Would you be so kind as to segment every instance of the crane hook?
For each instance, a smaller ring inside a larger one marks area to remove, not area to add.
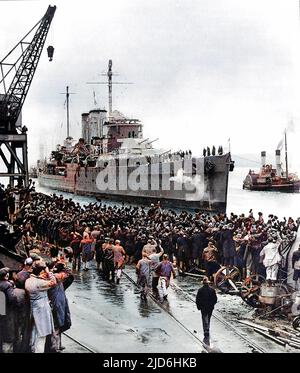
[[[53,59],[54,49],[54,47],[50,45],[47,47],[47,52],[49,60],[50,61],[54,60]]]

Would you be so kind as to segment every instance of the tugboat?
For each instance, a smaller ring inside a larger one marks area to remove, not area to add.
[[[273,167],[272,164],[266,164],[266,152],[264,151],[261,152],[261,167],[260,171],[256,172],[250,169],[248,174],[243,182],[243,189],[253,190],[258,191],[266,191],[293,192],[300,192],[300,180],[296,173],[289,173],[288,169],[287,146],[287,142],[286,131],[285,133],[285,172],[282,168],[281,161],[281,153],[280,149],[275,150],[276,164],[276,168]]]

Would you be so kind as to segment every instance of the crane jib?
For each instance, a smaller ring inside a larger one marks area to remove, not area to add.
[[[56,10],[56,6],[49,6],[44,16],[25,37],[30,34],[33,29],[37,28],[31,42],[25,42],[24,38],[12,49],[14,50],[18,47],[20,47],[21,52],[15,63],[11,65],[9,72],[16,71],[8,89],[6,90],[5,80],[8,74],[4,75],[4,65],[8,65],[6,59],[2,60],[0,64],[2,76],[2,82],[5,92],[4,96],[0,100],[0,128],[1,132],[16,132],[16,124],[29,89],[39,61],[52,20]],[[28,47],[24,48],[25,44]],[[11,55],[9,52],[7,56]]]

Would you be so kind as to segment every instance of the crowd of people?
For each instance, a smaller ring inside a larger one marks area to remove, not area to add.
[[[0,221],[6,221],[13,225],[15,219],[19,212],[19,210],[23,208],[28,202],[31,197],[31,192],[35,190],[34,186],[35,184],[30,178],[28,187],[24,187],[21,179],[16,186],[12,187],[8,184],[6,188],[3,184],[0,184]]]
[[[6,294],[9,307],[22,310],[16,313],[15,330],[14,336],[19,336],[13,340],[6,338],[11,343],[10,347],[16,351],[20,350],[40,351],[44,349],[56,352],[60,350],[60,333],[70,327],[70,315],[64,290],[73,282],[73,277],[67,263],[73,271],[89,271],[92,259],[96,261],[96,269],[101,272],[105,280],[119,283],[125,263],[135,265],[139,285],[142,289],[141,296],[145,300],[150,289],[164,300],[167,298],[167,290],[172,276],[176,277],[175,266],[181,274],[199,267],[211,281],[221,266],[231,267],[236,266],[245,277],[251,274],[267,275],[267,279],[276,281],[279,263],[282,258],[279,248],[294,241],[300,221],[291,217],[280,219],[272,214],[266,217],[259,211],[257,217],[251,209],[248,214],[237,215],[221,213],[211,214],[198,211],[193,212],[168,210],[162,208],[159,203],[148,208],[140,206],[112,205],[96,202],[82,205],[69,198],[54,194],[50,196],[32,191],[22,206],[15,210],[11,218],[8,213],[5,218],[11,221],[13,228],[8,237],[14,234],[14,239],[21,242],[21,251],[24,255],[24,268],[21,272],[12,274],[7,268],[0,269],[0,290]],[[270,252],[277,252],[276,263],[270,262]],[[1,204],[5,200],[10,192],[4,191]],[[6,239],[6,245],[12,245],[13,241]],[[53,308],[48,307],[50,301]]]
[[[61,352],[64,348],[61,344],[61,333],[71,327],[70,313],[65,291],[73,281],[74,277],[66,267],[65,255],[59,255],[58,249],[37,241],[36,236],[30,228],[24,214],[31,202],[35,184],[31,181],[26,189],[21,183],[14,187],[0,185],[0,244],[12,251],[17,251],[20,258],[24,257],[23,266],[21,270],[5,267],[0,260],[0,352],[15,352],[19,353],[38,352]],[[18,245],[24,250],[19,252]],[[57,256],[53,255],[57,250]]]
[[[75,278],[67,268],[63,258],[57,258],[50,261],[32,251],[25,260],[22,271],[14,271],[6,267],[0,268],[0,292],[5,295],[6,301],[6,306],[4,310],[4,314],[0,316],[0,351],[8,353],[10,352],[25,353],[40,353],[47,352],[52,353],[61,351],[65,348],[61,345],[61,333],[70,328],[71,324],[70,312],[65,292]]]
[[[78,269],[83,265],[83,269],[88,269],[93,251],[99,269],[104,263],[104,247],[115,247],[116,240],[123,249],[126,263],[137,263],[142,257],[143,248],[150,244],[154,252],[159,252],[163,248],[163,253],[167,255],[170,262],[175,262],[180,271],[187,271],[195,266],[204,268],[210,279],[221,265],[238,267],[245,276],[254,273],[266,274],[261,255],[263,249],[270,241],[278,245],[294,241],[300,221],[299,217],[296,221],[292,217],[280,219],[272,214],[265,218],[260,211],[256,217],[251,209],[248,214],[237,215],[233,213],[227,214],[210,214],[206,213],[168,210],[162,209],[160,205],[153,205],[149,208],[123,205],[114,206],[96,202],[83,206],[70,199],[64,199],[62,195],[47,196],[42,194],[36,194],[24,210],[23,231],[23,236],[28,237],[35,235],[38,239],[60,247],[72,247],[74,268]]]
[[[142,257],[143,248],[150,244],[152,252],[166,254],[170,262],[175,263],[180,271],[186,272],[194,267],[203,268],[210,279],[221,266],[236,266],[244,276],[259,273],[266,276],[262,255],[267,251],[262,249],[269,243],[276,244],[280,257],[280,244],[294,241],[300,221],[299,217],[296,221],[292,217],[280,219],[272,214],[265,218],[260,211],[256,217],[251,209],[248,214],[210,214],[206,213],[168,210],[162,209],[159,204],[150,208],[120,205],[113,206],[97,202],[82,206],[74,201],[55,194],[51,196],[35,193],[23,208],[17,217],[18,223],[16,229],[22,236],[27,254],[31,246],[38,240],[55,252],[59,248],[69,248],[69,256],[72,256],[73,268],[88,270],[90,261],[95,258],[98,269],[103,269],[106,277],[114,277],[112,269],[118,262],[118,269],[122,267],[124,262],[137,264]]]

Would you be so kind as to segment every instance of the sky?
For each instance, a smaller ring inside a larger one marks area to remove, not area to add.
[[[114,81],[134,83],[113,86],[113,107],[128,116],[140,119],[144,125],[144,136],[152,139],[159,138],[155,145],[166,150],[190,149],[196,154],[202,154],[203,146],[222,145],[227,148],[229,138],[232,154],[259,154],[261,150],[266,150],[272,163],[276,147],[287,124],[294,121],[288,133],[289,159],[292,167],[300,174],[300,159],[297,148],[300,138],[300,29],[298,0],[151,0],[88,0],[82,1],[58,0],[50,4],[48,0],[18,1],[0,0],[0,60],[44,14],[49,4],[57,7],[40,61],[23,108],[23,124],[28,127],[29,147],[29,159],[32,164],[39,156],[41,145],[47,153],[66,136],[66,116],[64,91],[68,84],[72,93],[70,105],[71,133],[75,139],[81,135],[81,114],[94,108],[93,89],[99,106],[108,109],[107,85],[87,85],[92,81],[106,81],[101,74],[106,72],[109,58],[113,60],[113,71],[119,74]],[[49,44],[55,48],[53,61],[48,61],[46,49]]]

